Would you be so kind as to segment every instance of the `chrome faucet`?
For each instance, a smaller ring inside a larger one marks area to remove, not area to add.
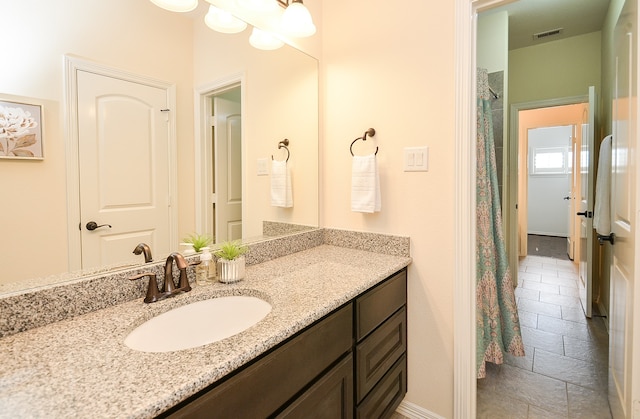
[[[137,255],[144,254],[145,262],[145,263],[149,263],[153,261],[153,259],[150,248],[146,243],[139,243],[132,252]]]
[[[164,281],[162,286],[159,290],[156,275],[157,274],[148,272],[139,274],[128,279],[133,280],[137,280],[145,277],[149,277],[149,284],[144,302],[149,303],[156,302],[183,292],[188,292],[192,289],[188,281],[186,270],[188,265],[184,258],[180,253],[174,252],[169,255],[165,263],[164,276]],[[179,277],[177,288],[173,278],[173,268],[174,260],[180,272]]]

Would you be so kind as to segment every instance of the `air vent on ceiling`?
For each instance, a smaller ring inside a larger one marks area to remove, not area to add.
[[[556,28],[558,29],[554,29],[534,34],[533,35],[533,39],[536,40],[543,39],[549,37],[558,35],[562,33],[563,32],[563,28]]]

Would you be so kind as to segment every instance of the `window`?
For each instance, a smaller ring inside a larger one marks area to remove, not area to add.
[[[568,174],[571,166],[571,154],[567,147],[532,147],[529,154],[530,158],[529,167],[529,171],[531,175]]]

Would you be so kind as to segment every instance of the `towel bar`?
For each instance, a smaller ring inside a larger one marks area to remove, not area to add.
[[[351,143],[350,148],[351,155],[354,156],[353,150],[352,149],[353,145],[356,141],[361,140],[366,141],[368,134],[370,138],[371,137],[375,136],[375,129],[373,128],[369,128],[364,134],[362,137],[357,138]],[[377,155],[378,149],[377,145],[376,148],[375,154]]]
[[[289,140],[285,138],[284,140],[279,142],[278,145],[278,149],[285,148],[285,149],[287,152],[287,157],[285,161],[288,162],[290,156],[290,152],[287,146],[289,145]],[[274,158],[272,154],[272,156],[272,161]]]

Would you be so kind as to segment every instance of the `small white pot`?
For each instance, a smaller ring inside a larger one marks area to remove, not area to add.
[[[220,282],[225,283],[231,283],[239,281],[245,277],[245,256],[241,256],[233,260],[222,259],[218,258],[217,264],[218,278]]]

